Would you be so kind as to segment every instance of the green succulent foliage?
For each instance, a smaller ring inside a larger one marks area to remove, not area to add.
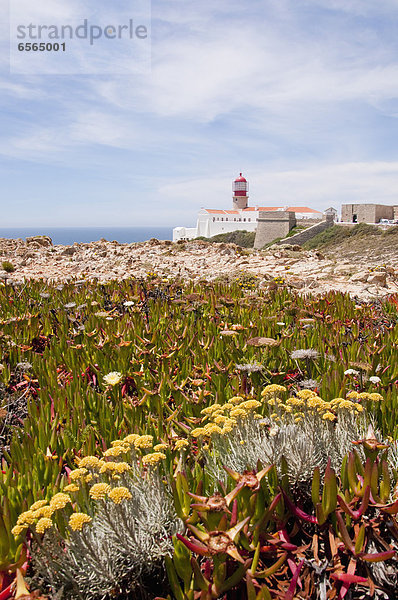
[[[0,473],[0,570],[16,570],[25,558],[23,537],[16,539],[10,534],[19,514],[37,500],[47,499],[66,485],[68,469],[74,467],[76,458],[108,448],[113,440],[133,432],[154,435],[159,441],[185,437],[190,443],[185,462],[168,453],[164,476],[175,481],[175,505],[180,518],[198,527],[198,512],[192,509],[193,499],[187,500],[187,491],[204,496],[213,494],[212,483],[203,468],[205,449],[190,438],[190,431],[201,423],[201,409],[215,402],[223,404],[239,392],[259,398],[262,388],[269,383],[283,384],[294,391],[304,379],[314,379],[318,394],[325,398],[343,396],[349,391],[382,393],[384,400],[367,406],[384,437],[398,438],[398,403],[397,398],[398,362],[398,301],[396,297],[372,304],[357,303],[344,294],[332,293],[314,298],[302,297],[284,283],[266,282],[242,272],[233,283],[182,283],[177,280],[162,281],[152,274],[144,281],[131,280],[102,284],[92,281],[71,281],[61,285],[32,280],[20,286],[5,279],[0,285],[0,381],[3,391],[0,408],[0,446],[2,463]],[[290,515],[283,492],[295,501],[288,479],[271,470],[261,481],[260,489],[254,493],[244,487],[235,499],[242,519],[250,518],[238,535],[238,544],[249,546],[256,531],[267,531]],[[370,507],[385,513],[371,503],[387,504],[397,465],[380,461],[377,465],[378,489],[376,494],[376,470],[361,466],[370,482]],[[354,470],[361,471],[358,456],[344,462],[345,471],[338,475],[329,470],[327,477],[338,486],[338,495],[353,512],[360,484]],[[316,477],[312,495],[318,499],[319,528],[333,521],[336,510],[345,520],[351,518],[323,489],[320,480],[318,497]],[[300,348],[315,348],[319,357],[314,361],[296,361],[291,353]],[[260,592],[249,566],[243,575],[248,598]],[[224,560],[225,577],[219,576],[220,589],[227,583],[234,588],[228,558]],[[261,506],[270,506],[278,494],[282,494],[261,527],[250,529],[263,518]],[[108,386],[103,377],[112,371],[122,374],[120,385]],[[358,376],[344,374],[353,362],[367,365]],[[254,338],[269,338],[277,342],[266,347],[247,343]],[[201,559],[192,568],[192,581],[200,581]],[[13,407],[14,398],[24,405],[23,421]],[[264,571],[276,562],[268,563],[259,552],[258,561]],[[261,370],[238,370],[237,365],[259,365]],[[368,457],[375,465],[374,450],[368,448]],[[378,375],[380,383],[371,383],[370,375]],[[254,555],[258,545],[244,551]],[[346,523],[348,534],[353,537],[350,523]],[[225,532],[231,523],[227,512]],[[367,528],[361,535],[366,545]],[[333,527],[337,537],[337,515]],[[226,496],[233,488],[219,492]],[[178,582],[181,575],[174,565]],[[305,564],[297,577],[303,577]],[[339,493],[344,480],[344,494]],[[214,516],[208,519],[213,528]]]
[[[327,587],[335,597],[343,598],[351,586],[351,593],[359,592],[358,598],[367,589],[378,589],[393,595],[397,584],[398,514],[398,499],[391,501],[393,494],[386,458],[385,446],[371,437],[359,441],[368,455],[364,463],[356,450],[348,454],[339,475],[328,464],[323,477],[316,468],[306,497],[298,497],[297,490],[289,490],[278,477],[274,467],[239,474],[229,470],[230,478],[228,489],[209,496],[198,496],[187,491],[188,479],[180,477],[174,493],[187,495],[186,504],[194,500],[185,519],[186,533],[175,537],[173,558],[167,560],[167,570],[174,599],[199,598],[206,600],[216,599],[233,590],[233,597],[248,598],[274,598],[277,592],[285,598],[295,598],[300,578],[302,591],[297,597],[320,598],[320,590]],[[379,564],[385,564],[387,568],[381,570]]]

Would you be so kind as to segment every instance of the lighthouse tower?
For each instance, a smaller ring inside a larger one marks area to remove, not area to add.
[[[249,186],[246,178],[242,176],[242,173],[240,173],[240,176],[234,180],[232,188],[233,188],[233,209],[243,209],[248,207],[248,192]]]

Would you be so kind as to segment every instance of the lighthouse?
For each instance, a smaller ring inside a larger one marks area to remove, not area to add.
[[[245,177],[244,178],[241,172],[239,176],[235,179],[232,186],[233,192],[233,209],[244,209],[248,207],[248,192],[249,186],[247,181]]]

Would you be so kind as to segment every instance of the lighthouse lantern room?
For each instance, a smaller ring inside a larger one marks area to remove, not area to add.
[[[247,181],[245,177],[240,172],[240,176],[235,179],[232,186],[233,192],[233,209],[244,209],[248,207],[248,194],[249,186]]]

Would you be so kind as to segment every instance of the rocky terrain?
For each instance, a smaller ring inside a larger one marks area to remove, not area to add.
[[[89,243],[76,243],[71,246],[53,245],[51,239],[42,235],[21,240],[0,239],[0,276],[3,280],[20,282],[32,278],[48,281],[62,281],[70,279],[96,278],[101,281],[134,277],[145,277],[150,273],[163,277],[177,277],[194,280],[204,279],[213,280],[218,278],[229,279],[250,275],[255,275],[265,282],[282,279],[303,292],[321,292],[329,290],[339,290],[348,292],[352,295],[367,300],[398,292],[398,249],[387,253],[379,252],[356,253],[316,250],[307,251],[297,246],[272,246],[265,250],[242,249],[234,244],[213,244],[203,241],[195,241],[186,243],[152,240],[142,243],[119,244],[118,242],[102,240]]]

